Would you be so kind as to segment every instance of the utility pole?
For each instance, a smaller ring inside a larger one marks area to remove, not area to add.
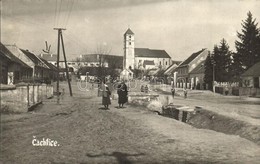
[[[59,88],[59,75],[60,71],[59,67],[60,57],[60,41],[62,45],[62,47],[64,58],[66,73],[66,75],[69,87],[70,95],[71,96],[72,96],[72,92],[71,87],[69,76],[67,63],[66,58],[64,45],[62,33],[62,30],[67,30],[63,28],[54,28],[54,30],[58,30],[58,40],[57,55],[57,67],[58,71],[57,86],[57,104],[59,104],[60,99],[59,95],[60,97]]]

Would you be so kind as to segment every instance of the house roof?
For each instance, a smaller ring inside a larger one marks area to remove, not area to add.
[[[260,70],[259,72],[260,68],[260,62],[258,62],[244,72],[241,76],[248,76],[259,77],[260,75]]]
[[[21,65],[23,67],[27,68],[31,68],[31,67],[27,65],[27,64],[22,61],[17,57],[10,51],[0,42],[0,50],[3,55],[4,55],[11,61]]]
[[[190,73],[191,74],[204,74],[205,72],[205,66],[204,68],[205,61],[203,61],[197,65]]]
[[[144,68],[146,65],[155,65],[154,61],[153,60],[149,61],[151,60],[144,60],[143,64]]]
[[[177,63],[176,65],[175,63],[171,65],[167,68],[166,69],[164,72],[164,75],[171,75],[173,71],[174,72],[178,66],[177,67]]]
[[[59,70],[57,68],[57,67],[50,63],[46,60],[40,57],[41,60],[51,69],[55,71]]]
[[[184,61],[178,66],[183,66],[188,64],[192,61],[198,56],[205,50],[207,49],[203,49],[199,51],[194,53],[190,56]]]
[[[158,58],[171,58],[168,53],[164,50],[157,50],[145,48],[136,48],[134,49],[135,53],[135,57],[143,57]]]
[[[128,34],[133,35],[134,34],[130,28],[128,28],[124,35]]]
[[[33,61],[33,63],[34,63],[39,66],[47,68],[44,62],[40,60],[37,56],[27,50],[20,49],[25,55]]]

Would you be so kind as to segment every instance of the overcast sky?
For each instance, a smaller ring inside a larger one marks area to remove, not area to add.
[[[67,30],[63,32],[66,51],[70,59],[83,54],[94,53],[98,46],[102,46],[106,49],[111,49],[110,54],[119,55],[123,55],[123,35],[129,26],[135,34],[135,46],[139,48],[162,49],[166,50],[173,60],[183,60],[193,53],[204,48],[213,49],[214,44],[218,44],[222,38],[225,38],[230,46],[231,50],[235,51],[234,43],[237,38],[236,32],[241,30],[241,21],[246,19],[248,10],[252,12],[254,18],[259,22],[260,18],[260,0],[230,0],[228,1],[222,0],[217,1],[209,0],[117,0],[16,0],[2,0],[1,41],[5,44],[16,44],[21,48],[30,50],[38,54],[45,48],[45,41],[52,45],[51,49],[52,53],[56,53],[57,49],[57,31],[53,30],[54,27],[65,27]]]

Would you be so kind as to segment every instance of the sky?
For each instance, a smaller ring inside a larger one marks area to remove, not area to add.
[[[73,59],[83,54],[88,54],[97,52],[98,47],[109,51],[111,55],[118,55],[123,56],[123,35],[129,27],[135,34],[135,47],[139,48],[162,49],[166,51],[172,58],[172,60],[184,60],[193,53],[205,48],[212,51],[214,45],[219,44],[222,38],[226,39],[231,51],[236,51],[234,43],[237,38],[237,32],[241,32],[241,22],[247,18],[247,14],[250,10],[257,23],[260,19],[260,0],[231,0],[227,1],[223,0],[216,1],[210,0],[1,0],[1,42],[5,44],[14,44],[23,49],[27,49],[37,54],[42,53],[45,48],[45,40],[51,47],[51,52],[57,54],[57,43],[58,33],[52,28],[67,28],[63,32],[66,54],[69,59]]]

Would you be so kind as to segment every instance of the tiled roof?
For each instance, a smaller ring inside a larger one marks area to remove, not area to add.
[[[190,73],[191,74],[204,74],[205,72],[205,66],[204,68],[205,61],[203,61],[197,65]]]
[[[199,51],[194,53],[190,56],[183,62],[178,66],[183,66],[188,64],[192,61],[198,56],[205,50],[207,49],[203,49]]]
[[[47,68],[45,65],[45,63],[40,60],[37,56],[27,50],[20,49],[25,55],[33,61],[33,63],[39,66]]]
[[[135,57],[143,57],[158,58],[171,58],[168,53],[164,50],[156,50],[145,48],[136,48],[134,49],[135,53]]]
[[[167,68],[164,72],[165,75],[171,75],[176,69],[178,67],[177,64],[173,63],[175,64],[173,64]]]
[[[130,28],[128,28],[128,29],[125,33],[124,35],[128,34],[133,35],[134,34]]]
[[[11,52],[0,42],[0,50],[2,53],[3,54],[10,60],[13,62],[17,63],[26,68],[31,68],[31,67],[27,65],[27,64],[22,61]]]
[[[40,57],[41,60],[51,69],[55,71],[57,71],[57,67],[50,63],[44,59]]]
[[[260,68],[260,62],[258,62],[255,64],[243,73],[241,76],[248,76],[259,77],[260,75],[260,70],[259,72]]]

